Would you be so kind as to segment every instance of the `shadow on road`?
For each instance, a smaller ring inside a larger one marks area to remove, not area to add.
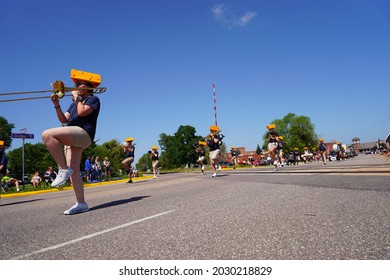
[[[34,200],[30,200],[24,201],[16,202],[5,204],[0,205],[0,207],[12,205],[27,203],[37,201],[44,200],[42,199],[32,199]]]
[[[89,208],[89,211],[91,211],[105,208],[109,207],[116,206],[128,203],[135,202],[151,196],[137,196],[128,199],[124,199],[113,201],[99,205]]]

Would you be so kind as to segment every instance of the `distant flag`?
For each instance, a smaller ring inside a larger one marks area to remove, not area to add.
[[[20,133],[27,133],[27,128],[22,128],[24,129],[20,129]]]

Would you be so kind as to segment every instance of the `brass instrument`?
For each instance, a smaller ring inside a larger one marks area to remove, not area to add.
[[[54,93],[59,99],[63,98],[65,96],[73,96],[71,95],[66,95],[65,92],[73,91],[77,91],[84,90],[91,91],[91,94],[101,94],[106,91],[106,87],[98,87],[101,82],[101,76],[98,74],[87,72],[81,70],[71,69],[70,77],[74,83],[78,86],[80,82],[85,82],[91,85],[93,87],[86,88],[70,87],[66,87],[62,81],[58,80],[51,84],[53,89],[51,90],[32,91],[26,92],[16,92],[6,93],[0,94],[0,96],[18,95],[31,94],[50,92]],[[51,96],[38,96],[40,97],[20,98],[10,99],[4,100],[0,100],[0,102],[11,102],[16,101],[31,100],[47,98],[51,98]]]
[[[65,87],[64,83],[62,81],[58,80],[51,84],[51,85],[53,89],[49,90],[32,91],[26,92],[17,92],[5,93],[1,93],[0,96],[21,95],[30,94],[34,94],[50,92],[56,94],[57,97],[61,99],[62,98],[66,96],[73,96],[65,94],[65,92],[75,91],[79,91],[80,89],[81,88],[73,87]],[[28,97],[20,98],[8,99],[0,100],[0,102],[11,102],[29,100],[34,100],[38,99],[51,98],[51,94],[50,96]],[[98,88],[82,88],[82,90],[91,90],[93,95],[94,94],[101,94],[106,92],[106,88],[104,87],[100,87]]]

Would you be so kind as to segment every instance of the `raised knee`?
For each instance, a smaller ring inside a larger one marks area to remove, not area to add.
[[[43,131],[41,136],[44,143],[46,143],[50,137],[50,135],[48,131],[49,130],[44,130],[46,131]]]

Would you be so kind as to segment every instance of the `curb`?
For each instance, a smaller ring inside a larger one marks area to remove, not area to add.
[[[74,188],[72,186],[68,186],[68,187],[48,189],[46,190],[32,191],[26,192],[22,192],[7,194],[0,194],[0,198],[5,198],[5,199],[9,198],[18,197],[28,196],[38,194],[63,191],[68,190],[70,190]],[[128,179],[122,179],[120,180],[110,181],[91,183],[87,184],[87,183],[84,184],[84,188],[100,186],[107,185],[111,185],[115,184],[124,183],[128,181]],[[142,177],[139,177],[133,178],[133,181],[141,181],[148,180],[153,178],[153,176],[146,176]]]

